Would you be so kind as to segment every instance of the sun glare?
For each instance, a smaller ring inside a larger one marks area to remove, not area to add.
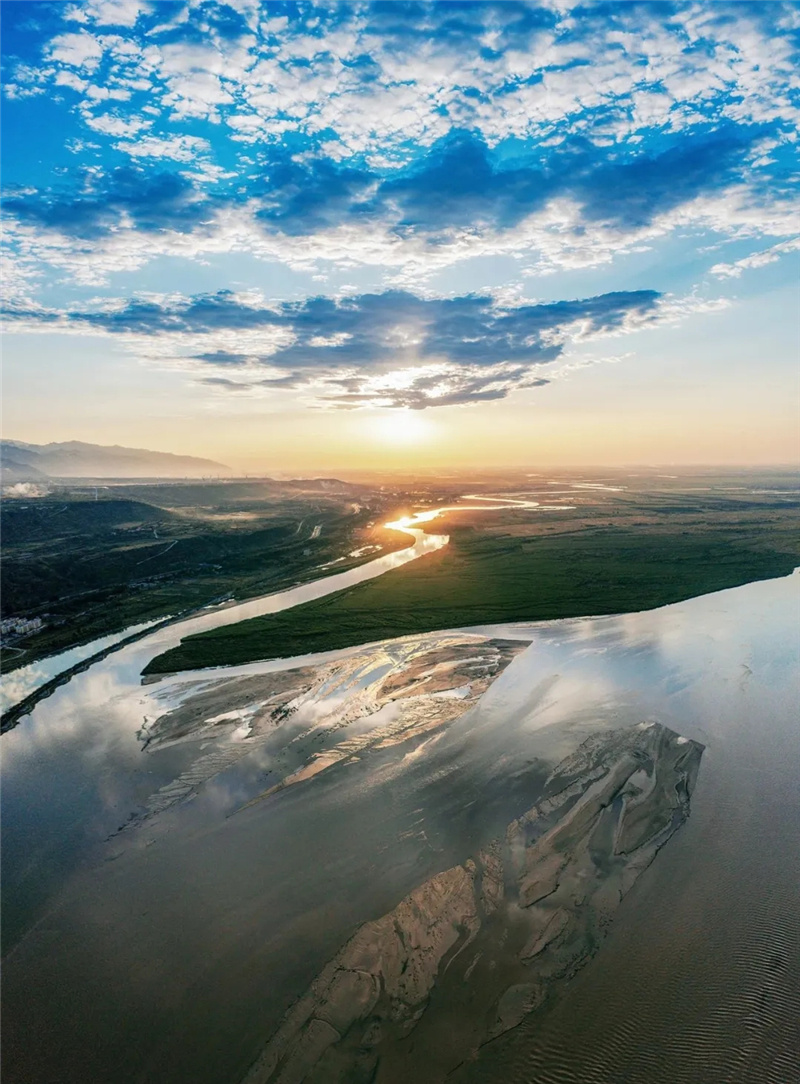
[[[418,411],[405,410],[391,411],[387,410],[377,417],[371,420],[371,429],[375,439],[388,444],[399,446],[413,446],[431,438],[435,426]]]

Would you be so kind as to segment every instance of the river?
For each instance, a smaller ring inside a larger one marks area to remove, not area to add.
[[[184,802],[130,831],[118,832],[128,817],[194,763],[199,748],[191,743],[144,753],[142,724],[214,671],[140,684],[145,662],[189,633],[317,597],[414,557],[402,551],[343,574],[171,626],[114,652],[58,689],[3,737],[4,1079],[12,1084],[126,1081],[237,1084],[286,1007],[358,923],[387,911],[423,879],[474,852],[529,804],[524,774],[534,759],[551,764],[596,729],[654,719],[707,745],[689,820],[622,903],[606,946],[574,981],[559,1006],[533,1030],[523,1026],[490,1052],[480,1079],[494,1081],[752,1082],[798,1080],[800,915],[800,736],[795,709],[800,698],[799,575],[766,581],[638,614],[491,628],[490,633],[530,642],[473,710],[413,756],[402,746],[376,753],[237,813],[258,792],[279,750],[266,745],[234,762]],[[236,673],[270,673],[298,664],[298,659],[241,666]],[[416,532],[414,547],[438,548],[446,538]],[[299,660],[303,665],[362,652],[350,649]],[[364,674],[379,664],[364,652]]]
[[[520,506],[545,512],[572,506],[541,504],[535,501],[485,497],[472,497],[488,503],[478,505],[461,504],[430,509],[384,524],[386,528],[397,530],[412,537],[413,544],[338,574],[330,575],[282,591],[232,604],[226,603],[211,607],[205,612],[170,623],[166,637],[153,635],[139,644],[151,653],[150,658],[177,645],[183,637],[271,613],[276,613],[319,598],[376,577],[445,546],[449,540],[448,535],[428,533],[415,525],[431,522],[442,514],[463,511],[485,511],[512,506]],[[15,706],[57,677],[96,655],[110,652],[119,644],[133,637],[139,637],[150,627],[161,623],[165,619],[139,624],[17,668],[4,675],[0,681],[0,714]]]
[[[207,611],[173,623],[156,635],[140,641],[139,646],[154,656],[178,644],[183,637],[266,614],[279,612],[373,578],[438,549],[447,544],[449,536],[429,534],[413,526],[414,522],[426,522],[445,509],[437,509],[432,517],[425,513],[385,525],[411,535],[414,541],[411,546],[380,557],[344,572],[328,576],[279,592],[238,603],[210,607]],[[15,669],[3,676],[0,692],[0,711],[4,712],[20,702],[53,679],[85,660],[113,648],[117,644],[146,630],[154,622],[140,624]]]

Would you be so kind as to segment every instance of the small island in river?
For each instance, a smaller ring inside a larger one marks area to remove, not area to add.
[[[593,735],[551,772],[542,799],[507,826],[507,832],[469,859],[425,881],[389,913],[363,924],[324,968],[288,1013],[246,1078],[245,1084],[333,1084],[392,1084],[411,1079],[430,1082],[458,1078],[485,1046],[557,996],[559,986],[589,959],[599,947],[621,900],[687,816],[703,748],[655,722]]]

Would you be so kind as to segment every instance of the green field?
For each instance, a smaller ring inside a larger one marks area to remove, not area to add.
[[[685,523],[682,516],[671,515],[671,525],[652,515],[638,526],[584,523],[575,528],[555,520],[529,530],[515,524],[509,534],[493,523],[450,528],[450,546],[376,579],[279,614],[257,618],[185,639],[178,647],[154,659],[144,672],[154,674],[330,650],[422,631],[509,621],[528,621],[638,611],[756,580],[786,575],[800,562],[796,512],[765,515],[762,509],[749,524],[740,517],[709,526],[702,520]]]
[[[3,618],[41,618],[45,626],[36,633],[5,638],[1,660],[5,671],[138,623],[183,613],[228,598],[243,599],[273,592],[301,581],[344,570],[387,551],[408,545],[408,537],[381,528],[382,502],[361,488],[325,482],[321,485],[289,483],[131,485],[101,488],[99,500],[76,486],[33,500],[5,499],[0,510],[3,546],[0,582]]]

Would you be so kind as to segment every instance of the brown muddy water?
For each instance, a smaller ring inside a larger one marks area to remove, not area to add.
[[[120,650],[70,681],[3,737],[3,1080],[14,1084],[134,1082],[239,1084],[289,1007],[360,925],[388,913],[417,885],[477,853],[539,799],[549,769],[596,731],[655,721],[705,746],[688,818],[623,898],[598,954],[564,985],[555,1001],[494,1041],[449,1079],[460,1081],[782,1084],[800,1080],[800,722],[800,576],[795,574],[635,615],[492,628],[491,636],[530,641],[475,704],[440,728],[395,744],[369,747],[309,779],[248,804],[314,755],[386,723],[386,714],[347,714],[348,697],[365,695],[416,644],[438,645],[446,634],[301,660],[304,668],[347,659],[353,674],[347,689],[331,686],[250,747],[246,717],[235,717],[225,735],[145,749],[148,722],[212,679],[273,673],[299,663],[282,661],[140,685],[137,674],[161,644],[143,641]],[[151,801],[179,779],[193,781],[174,803]],[[215,773],[197,767],[217,755]]]

